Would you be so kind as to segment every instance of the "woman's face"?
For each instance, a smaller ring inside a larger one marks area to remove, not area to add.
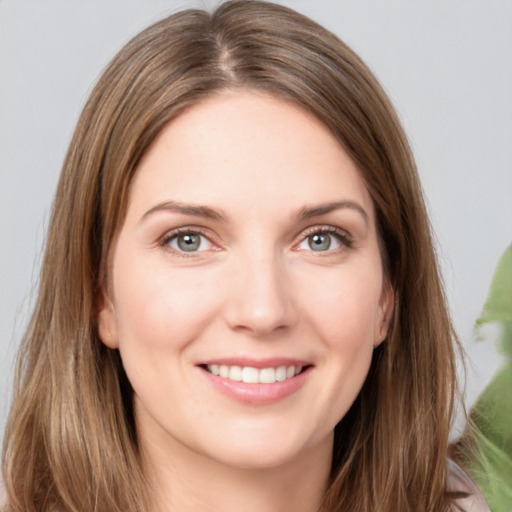
[[[394,294],[384,281],[372,200],[353,162],[324,126],[301,108],[271,96],[250,92],[223,92],[192,107],[165,128],[139,164],[132,186],[127,213],[114,248],[110,288],[105,294],[99,317],[100,338],[110,347],[119,349],[125,369],[134,390],[137,425],[142,445],[152,446],[161,454],[185,453],[238,467],[271,467],[332,450],[333,429],[354,401],[367,375],[374,347],[385,337]]]

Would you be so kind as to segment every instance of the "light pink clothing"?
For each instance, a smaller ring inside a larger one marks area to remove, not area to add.
[[[486,503],[485,499],[481,492],[466,472],[452,460],[448,460],[447,491],[461,493],[461,497],[456,500],[454,504],[454,511],[475,512],[491,512]]]

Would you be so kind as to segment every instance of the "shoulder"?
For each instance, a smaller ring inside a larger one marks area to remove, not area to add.
[[[485,499],[481,492],[476,485],[465,471],[453,461],[449,459],[448,462],[447,485],[447,491],[452,493],[458,497],[454,500],[453,511],[476,512],[491,512],[486,503]]]

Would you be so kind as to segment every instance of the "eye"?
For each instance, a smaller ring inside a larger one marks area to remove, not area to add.
[[[168,247],[176,252],[185,253],[189,253],[206,251],[211,249],[213,245],[211,241],[203,234],[193,231],[183,231],[179,232],[171,233],[162,240],[162,245]]]
[[[334,227],[324,227],[320,228],[315,228],[305,233],[302,242],[297,247],[298,250],[304,250],[318,252],[327,252],[339,249],[343,246],[350,247],[351,242],[347,234],[343,231]]]
[[[330,234],[326,233],[318,233],[308,236],[306,239],[307,244],[311,250],[316,251],[327,251],[340,245],[339,241],[335,240]]]

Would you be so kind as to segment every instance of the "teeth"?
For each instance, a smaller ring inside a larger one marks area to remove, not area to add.
[[[242,368],[238,366],[231,366],[229,369],[228,379],[235,381],[242,381]]]
[[[218,365],[213,364],[206,367],[208,371],[214,375],[234,381],[252,384],[260,383],[267,384],[272,384],[276,382],[281,382],[294,377],[302,371],[303,366],[280,366],[276,368],[271,367],[260,369],[249,367]]]
[[[250,367],[244,367],[242,371],[242,381],[245,383],[258,383],[259,381],[259,373],[258,369]]]
[[[277,368],[276,373],[276,380],[278,381],[282,381],[286,380],[287,373],[287,369],[285,366],[281,366]]]
[[[262,383],[270,383],[270,384],[275,382],[275,369],[273,368],[265,368],[260,370],[259,375],[259,382]]]

